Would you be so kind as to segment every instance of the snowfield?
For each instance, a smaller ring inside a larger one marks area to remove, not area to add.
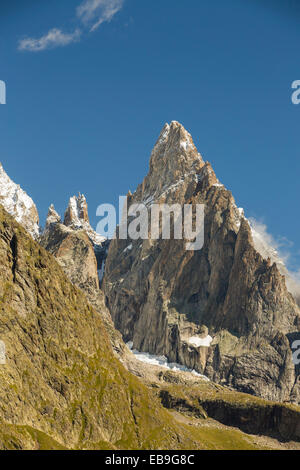
[[[213,339],[210,335],[208,335],[204,338],[202,338],[195,336],[189,338],[188,342],[192,345],[196,347],[201,347],[199,346],[206,347],[210,347],[210,345]]]

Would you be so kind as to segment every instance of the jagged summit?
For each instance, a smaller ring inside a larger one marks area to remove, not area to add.
[[[89,224],[88,208],[85,196],[79,193],[78,196],[74,196],[70,198],[69,202],[64,218],[64,223],[66,226],[70,226],[74,228],[81,228],[85,224]]]
[[[14,217],[29,233],[34,239],[38,238],[40,233],[39,224],[39,218],[37,209],[32,199],[23,191],[21,187],[13,182],[6,173],[1,163],[0,164],[0,202],[8,213]]]
[[[79,193],[78,196],[74,196],[70,198],[68,206],[65,213],[64,220],[64,225],[71,228],[75,230],[85,230],[94,245],[102,245],[106,238],[96,233],[94,229],[90,225],[88,213],[88,207],[86,199],[83,194]]]
[[[45,232],[57,224],[61,224],[67,227],[71,230],[84,230],[88,236],[95,247],[102,247],[102,245],[106,240],[106,238],[96,233],[96,232],[91,226],[89,220],[88,211],[88,207],[86,199],[83,194],[79,193],[78,196],[72,196],[69,201],[68,206],[65,212],[63,223],[60,216],[56,211],[53,204],[50,205],[49,209],[46,223]]]
[[[174,120],[170,124],[166,123],[163,127],[150,157],[150,168],[148,174],[133,196],[134,201],[139,199],[148,204],[155,202],[170,202],[182,199],[189,185],[193,186],[197,182],[197,192],[206,191],[213,187],[216,190],[227,191],[226,187],[220,182],[215,173],[210,162],[204,162],[193,141],[191,134],[178,121]],[[269,257],[276,264],[281,273],[285,275],[288,287],[293,294],[297,292],[299,298],[299,285],[291,276],[275,248],[261,236],[253,220],[247,219],[242,208],[238,208],[233,198],[232,203],[233,218],[235,222],[235,232],[237,233],[244,219],[252,235],[252,242],[257,250],[266,261]]]
[[[166,123],[163,128],[152,152],[150,160],[150,171],[157,165],[161,168],[165,162],[169,168],[173,162],[180,172],[181,169],[183,175],[189,170],[192,165],[197,166],[204,164],[202,158],[194,144],[192,137],[184,127],[178,121],[172,121],[171,124]]]
[[[101,279],[106,253],[106,238],[101,236],[94,231],[89,222],[87,202],[85,196],[79,193],[79,195],[70,198],[65,214],[63,223],[52,203],[49,209],[45,229],[41,237],[40,242],[43,246],[55,256],[71,280],[82,288],[87,288],[89,292],[94,289],[99,291],[99,277]]]
[[[137,189],[135,195],[135,199],[148,204],[155,200],[162,202],[171,196],[177,197],[183,186],[183,182],[192,181],[196,181],[197,176],[205,164],[200,154],[194,144],[192,137],[180,123],[172,120],[171,124],[166,123],[162,130],[150,156],[149,172],[144,181]]]

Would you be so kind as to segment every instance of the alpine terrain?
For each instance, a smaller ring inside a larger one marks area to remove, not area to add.
[[[96,233],[90,224],[86,199],[82,194],[71,197],[63,218],[50,206],[45,227],[40,227],[37,209],[31,198],[0,169],[0,449],[200,449],[300,449],[300,389],[299,368],[293,359],[293,344],[300,332],[300,310],[293,296],[294,284],[276,251],[262,241],[255,228],[236,205],[231,193],[217,178],[210,164],[203,161],[190,135],[180,123],[165,124],[151,155],[148,175],[133,194],[127,193],[127,205],[142,203],[151,208],[154,203],[181,204],[205,204],[204,245],[200,250],[186,250],[186,240],[169,239],[124,240],[117,237],[110,241]]]

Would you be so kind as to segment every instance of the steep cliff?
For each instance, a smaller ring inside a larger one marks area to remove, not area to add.
[[[300,328],[299,309],[286,286],[285,279],[275,264],[258,252],[254,245],[251,228],[241,209],[237,208],[232,194],[218,180],[210,164],[205,163],[195,147],[190,134],[176,121],[164,127],[151,155],[149,173],[133,195],[128,193],[128,206],[134,203],[143,203],[150,209],[154,203],[205,205],[204,245],[202,249],[194,251],[186,250],[186,240],[121,240],[117,238],[111,242],[107,259],[104,283],[105,296],[114,322],[126,341],[133,341],[134,348],[152,353],[166,355],[170,360],[184,364],[205,374],[215,381],[232,386],[241,391],[274,400],[299,402],[299,379],[292,360],[291,339]],[[214,338],[210,346],[202,346],[209,333]]]

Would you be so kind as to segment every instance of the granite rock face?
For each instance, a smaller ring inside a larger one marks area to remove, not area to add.
[[[81,287],[89,285],[94,288],[99,288],[99,278],[104,266],[108,242],[105,238],[96,233],[91,226],[89,221],[87,200],[84,195],[79,194],[70,198],[68,206],[65,212],[63,223],[60,216],[57,212],[52,204],[49,209],[45,228],[39,240],[44,247],[58,258],[60,262],[67,272],[72,282]]]
[[[300,330],[299,308],[287,289],[285,279],[275,263],[258,252],[254,245],[251,228],[241,209],[237,208],[232,194],[218,180],[210,164],[204,161],[196,149],[189,133],[176,121],[164,127],[151,155],[149,173],[133,195],[128,193],[128,206],[134,203],[143,203],[150,209],[153,203],[205,204],[204,245],[201,250],[187,251],[185,240],[121,240],[117,238],[111,242],[107,259],[103,288],[114,323],[126,341],[133,341],[133,347],[141,351],[166,355],[170,361],[178,362],[207,375],[215,381],[232,386],[239,390],[274,400],[299,402],[297,374],[293,363],[289,337]],[[191,338],[203,339],[208,332],[214,339],[209,347],[192,345]]]

